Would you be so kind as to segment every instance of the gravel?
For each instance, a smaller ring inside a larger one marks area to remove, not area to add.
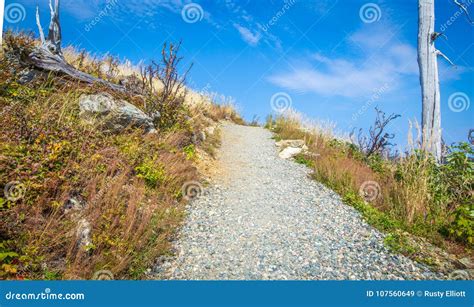
[[[355,209],[344,204],[336,193],[308,177],[309,172],[307,168],[292,161],[280,159],[271,132],[261,128],[225,124],[222,128],[223,141],[219,159],[220,172],[203,194],[189,204],[186,221],[174,245],[176,257],[159,259],[154,269],[155,278],[180,279],[262,279],[266,280],[305,279],[432,279],[439,278],[426,267],[403,256],[390,253],[383,243],[384,235],[366,223]]]

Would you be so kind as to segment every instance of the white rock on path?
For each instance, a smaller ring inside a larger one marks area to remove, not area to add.
[[[303,148],[291,147],[287,147],[279,153],[279,157],[283,159],[290,159],[299,154],[303,152]]]
[[[279,157],[283,159],[290,159],[297,155],[301,153],[306,153],[308,149],[308,148],[305,144],[304,140],[282,140],[278,142],[277,141],[276,146],[280,148],[280,150]]]

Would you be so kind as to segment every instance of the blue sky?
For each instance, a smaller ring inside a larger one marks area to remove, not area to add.
[[[165,41],[183,41],[182,54],[186,63],[195,63],[190,75],[190,85],[193,89],[212,91],[234,98],[244,116],[250,120],[255,114],[262,120],[272,111],[271,98],[282,92],[293,108],[311,117],[336,122],[339,130],[349,132],[352,127],[368,127],[374,120],[374,107],[378,106],[388,113],[394,112],[403,115],[389,127],[397,134],[397,144],[405,146],[409,118],[420,121],[421,107],[420,88],[416,55],[417,33],[417,0],[384,1],[330,0],[243,1],[229,0],[202,1],[166,0],[88,0],[63,0],[61,13],[64,45],[71,44],[97,54],[110,53],[137,63],[159,57],[161,47]],[[474,73],[474,28],[451,0],[436,0],[436,29],[443,30],[448,39],[438,39],[437,47],[457,65],[453,67],[440,58],[441,97],[443,134],[447,142],[466,141],[468,130],[473,127]],[[47,27],[49,12],[46,0],[6,0],[6,6],[16,3],[24,6],[24,17],[5,19],[4,28],[36,30],[34,12],[36,4],[40,5],[43,27]],[[464,0],[474,16],[474,7],[471,0]]]

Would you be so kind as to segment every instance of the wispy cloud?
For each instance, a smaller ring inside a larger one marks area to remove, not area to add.
[[[320,53],[313,54],[303,60],[303,64],[298,65],[290,71],[274,74],[267,79],[272,83],[285,88],[303,92],[312,92],[323,95],[336,95],[354,98],[366,95],[386,84],[392,89],[398,85],[403,75],[414,76],[418,73],[416,53],[416,49],[410,45],[399,41],[394,34],[394,29],[387,27],[373,28],[365,27],[351,35],[346,42],[347,48],[353,51],[346,56],[330,57]]]
[[[252,46],[256,46],[262,37],[260,32],[256,32],[254,33],[249,29],[238,24],[234,24],[234,26],[239,32],[243,40]]]
[[[230,25],[242,39],[243,41],[252,46],[256,46],[263,42],[275,48],[281,48],[281,42],[277,37],[264,31],[259,21],[250,13],[245,9],[245,5],[238,1],[228,0],[217,1],[211,5],[197,1],[196,3],[202,7],[202,21],[215,28],[219,29],[229,24],[229,20],[233,20]],[[134,22],[139,18],[145,21],[148,28],[159,28],[161,25],[159,16],[167,12],[171,12],[181,18],[184,5],[194,2],[189,0],[128,0],[126,1],[119,1],[109,13],[118,23]],[[105,7],[110,0],[62,0],[61,5],[63,10],[80,22],[87,22],[96,17],[99,12]],[[24,0],[25,4],[33,7],[39,4],[41,11],[48,11],[48,0]],[[137,18],[131,18],[132,15]]]

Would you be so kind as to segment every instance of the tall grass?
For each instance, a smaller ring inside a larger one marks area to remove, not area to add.
[[[368,205],[380,212],[379,218],[371,220],[376,226],[385,230],[401,229],[426,238],[439,246],[464,246],[465,250],[472,251],[474,222],[472,216],[473,204],[472,191],[474,180],[474,171],[472,159],[473,148],[466,144],[452,147],[446,159],[446,163],[438,165],[432,157],[420,150],[420,144],[410,136],[412,147],[406,154],[390,159],[376,155],[368,157],[355,145],[343,138],[336,138],[332,133],[313,125],[311,129],[302,125],[298,116],[286,114],[266,123],[281,139],[305,139],[312,154],[305,156],[304,160],[314,169],[314,178],[330,187],[342,195],[349,203],[365,210]],[[375,189],[376,197],[366,197],[370,189]]]
[[[98,127],[80,120],[78,101],[80,95],[111,90],[95,85],[87,85],[53,75],[43,75],[28,84],[18,84],[18,74],[23,69],[6,57],[0,61],[0,191],[15,182],[22,195],[17,200],[0,193],[0,279],[91,279],[98,270],[109,270],[118,278],[142,278],[157,256],[170,253],[170,243],[183,220],[185,200],[182,194],[182,187],[185,182],[199,180],[200,176],[190,155],[194,155],[194,146],[209,147],[207,142],[193,142],[193,136],[219,120],[240,118],[232,107],[216,105],[206,98],[202,98],[199,104],[185,106],[183,119],[170,129],[159,129],[157,133],[146,135],[139,129],[129,129],[118,135],[104,134]],[[15,47],[33,43],[28,36],[10,34],[8,41]],[[142,98],[132,95],[111,93],[140,107]],[[80,65],[82,69],[92,71],[97,63],[84,59]],[[78,54],[68,51],[68,57]],[[213,145],[219,143],[212,138]]]

